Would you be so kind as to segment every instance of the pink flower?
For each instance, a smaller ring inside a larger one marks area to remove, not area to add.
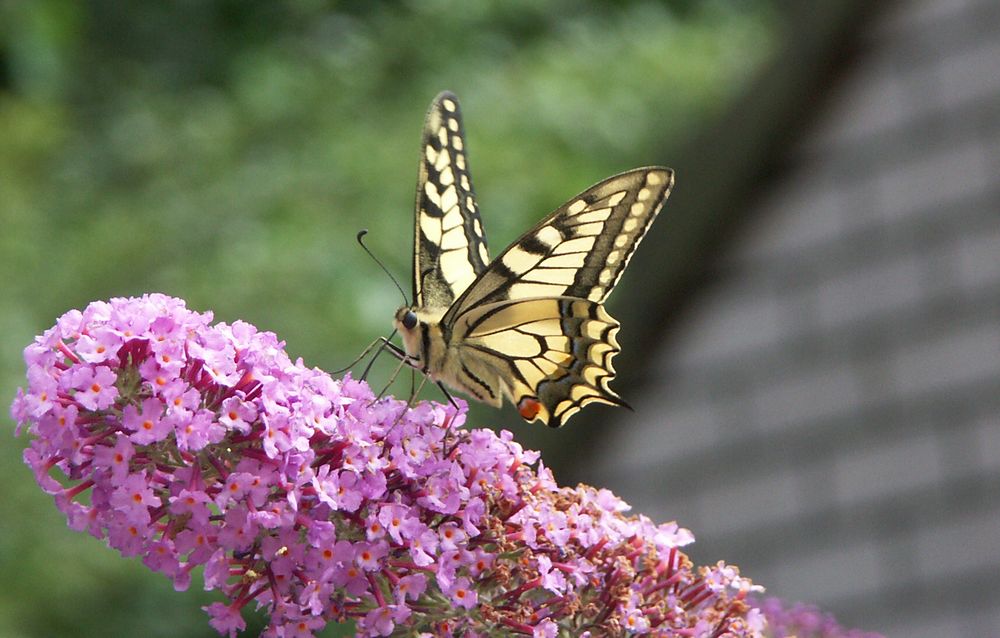
[[[75,373],[69,376],[70,389],[75,390],[74,398],[82,408],[90,410],[98,410],[110,407],[114,402],[118,394],[117,389],[114,385],[117,376],[106,366],[83,366],[76,368]]]
[[[404,533],[410,538],[410,534],[406,532],[412,527],[409,525],[416,521],[415,517],[410,516],[406,508],[397,504],[389,504],[381,507],[378,516],[378,520],[381,524],[383,529],[387,531],[396,544],[403,544],[404,540]]]
[[[209,624],[221,634],[234,638],[237,634],[245,629],[246,625],[241,615],[239,606],[233,605],[227,605],[217,602],[203,608],[210,616]]]
[[[545,618],[532,629],[532,638],[557,638],[559,626],[550,619]]]
[[[226,398],[221,404],[219,423],[227,429],[245,433],[249,431],[250,425],[256,420],[257,414],[256,408],[251,404],[244,401],[239,397],[235,396]]]
[[[465,546],[468,536],[455,522],[448,522],[441,525],[438,530],[438,534],[440,539],[439,546],[445,550],[455,550]]]
[[[135,444],[147,445],[164,439],[174,430],[170,422],[161,418],[165,407],[160,400],[155,398],[149,398],[142,401],[140,409],[133,405],[126,405],[123,412],[123,426],[132,433],[130,437]]]
[[[408,600],[415,600],[423,594],[427,586],[427,577],[420,573],[416,573],[400,578],[396,586],[396,598],[401,602]]]
[[[478,595],[476,591],[471,588],[469,579],[463,577],[455,581],[445,592],[449,597],[453,604],[464,609],[470,609],[475,606],[478,601]]]
[[[116,331],[108,328],[94,330],[89,334],[82,335],[78,338],[75,350],[80,359],[88,363],[100,363],[108,359],[110,353],[117,352],[123,342],[122,336]]]
[[[114,482],[119,483],[123,482],[129,471],[130,463],[135,453],[135,449],[128,437],[122,434],[116,434],[114,446],[99,446],[94,452],[94,463],[96,468],[104,468],[110,471]]]
[[[464,408],[375,398],[366,384],[349,378],[339,380],[289,359],[276,337],[244,323],[211,325],[211,315],[192,312],[179,300],[160,295],[92,303],[83,311],[70,311],[25,350],[29,386],[15,397],[11,413],[32,439],[23,457],[74,529],[87,531],[186,588],[193,569],[204,564],[204,584],[227,599],[205,607],[212,628],[231,637],[244,630],[243,607],[268,610],[267,636],[312,636],[329,622],[353,619],[360,635],[491,635],[497,631],[548,638],[559,635],[604,635],[622,631],[669,636],[724,635],[728,638],[761,638],[764,617],[744,599],[757,588],[728,564],[696,569],[679,548],[693,540],[689,532],[672,523],[658,526],[643,516],[627,517],[628,506],[605,489],[559,487],[536,453],[524,450],[507,431],[463,430]]]
[[[367,630],[368,635],[377,636],[390,636],[395,628],[396,624],[405,621],[410,615],[410,609],[404,606],[393,605],[374,609],[368,613],[361,622],[361,627]]]
[[[362,496],[359,490],[355,489],[359,482],[358,475],[352,471],[331,472],[329,467],[322,467],[320,472],[312,481],[320,501],[334,509],[349,512],[355,512],[362,503]]]
[[[359,542],[355,546],[357,565],[366,571],[372,571],[380,569],[382,560],[388,552],[387,544],[381,542],[369,543]]]
[[[205,491],[186,488],[182,488],[179,493],[175,496],[170,497],[170,512],[179,516],[190,516],[193,521],[202,525],[207,524],[211,513],[208,504],[212,501]]]
[[[124,481],[113,490],[110,500],[110,505],[118,511],[127,513],[134,512],[148,515],[149,508],[155,508],[161,505],[161,501],[150,484],[145,474],[136,473],[127,475]]]
[[[839,625],[833,616],[820,610],[814,606],[800,603],[788,605],[776,598],[769,598],[761,602],[755,600],[754,603],[760,605],[759,614],[747,619],[759,626],[766,626],[765,635],[770,638],[884,638],[879,634],[844,628]]]

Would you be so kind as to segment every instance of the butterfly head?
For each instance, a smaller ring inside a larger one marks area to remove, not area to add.
[[[404,333],[415,330],[419,323],[419,319],[412,308],[404,306],[398,309],[395,314],[395,327],[402,333]]]
[[[399,333],[403,341],[404,347],[409,357],[419,363],[423,364],[423,333],[425,328],[413,307],[403,306],[396,311],[393,323],[395,328]]]

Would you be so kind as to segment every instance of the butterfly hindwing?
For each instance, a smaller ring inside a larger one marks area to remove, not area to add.
[[[584,299],[560,297],[511,300],[478,306],[463,314],[455,327],[454,341],[462,344],[456,356],[458,379],[477,398],[498,405],[501,392],[509,397],[527,420],[539,419],[552,427],[558,427],[588,402],[601,402],[614,405],[626,405],[607,385],[615,375],[611,360],[619,351],[616,335],[620,326],[599,303]]]
[[[607,179],[588,189],[562,206],[523,235],[494,260],[482,274],[449,309],[441,321],[446,324],[477,305],[512,299],[567,296],[602,303],[619,279],[632,254],[662,206],[673,182],[673,172],[663,168],[640,168]]]
[[[485,237],[468,168],[467,154],[460,108],[456,96],[445,91],[437,96],[429,109],[424,126],[415,207],[414,273],[413,292],[416,306],[443,311],[487,268],[489,261]]]

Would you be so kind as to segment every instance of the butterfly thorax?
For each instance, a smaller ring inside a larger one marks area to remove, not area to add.
[[[482,402],[499,407],[505,394],[513,398],[508,387],[501,380],[501,371],[489,360],[477,356],[467,348],[473,343],[465,340],[457,345],[454,341],[454,334],[445,319],[446,311],[436,311],[415,307],[403,307],[396,311],[394,326],[401,335],[407,355],[413,365],[434,381],[439,382],[469,395]]]
[[[440,323],[444,311],[429,312],[421,308],[404,306],[395,311],[394,326],[401,336],[408,358],[424,373],[436,380],[444,354],[445,344]]]

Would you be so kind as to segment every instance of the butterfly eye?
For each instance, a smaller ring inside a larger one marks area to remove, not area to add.
[[[412,330],[416,326],[418,321],[417,317],[413,311],[407,311],[404,315],[402,319],[402,324],[404,328],[408,330]]]

